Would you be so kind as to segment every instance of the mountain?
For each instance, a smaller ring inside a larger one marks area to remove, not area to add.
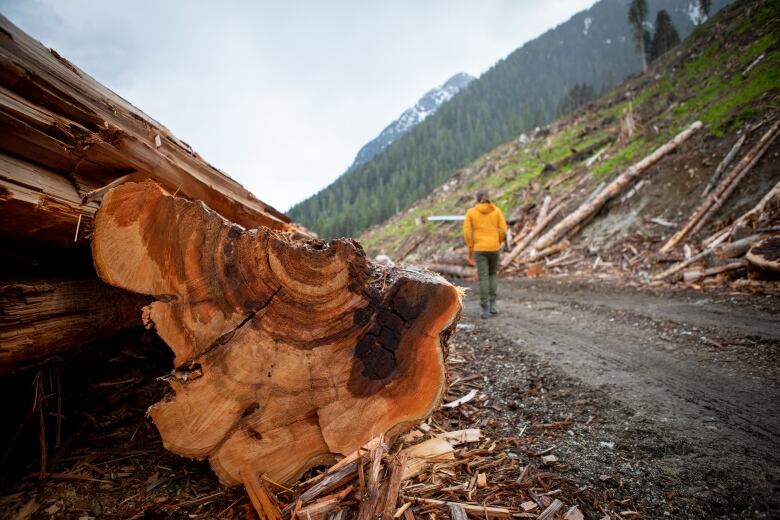
[[[456,94],[467,86],[475,78],[465,73],[457,73],[442,85],[430,90],[412,107],[403,112],[400,117],[387,126],[378,136],[360,149],[350,169],[355,168],[367,162],[380,153],[401,136],[411,130],[421,122],[434,113],[444,103],[448,101]]]
[[[682,146],[643,173],[568,237],[569,242],[552,272],[568,269],[581,273],[606,272],[635,276],[642,280],[669,267],[670,256],[657,254],[663,243],[686,223],[705,199],[702,194],[718,165],[742,136],[747,139],[731,165],[739,164],[777,119],[780,94],[780,3],[775,0],[740,0],[722,10],[675,49],[654,62],[647,74],[635,75],[590,104],[543,127],[507,141],[463,167],[408,208],[358,237],[369,255],[387,254],[396,262],[428,265],[442,272],[455,264],[453,272],[464,271],[465,255],[461,223],[426,221],[425,216],[463,214],[472,203],[475,191],[487,188],[491,199],[514,224],[514,235],[522,240],[536,223],[544,198],[551,197],[549,209],[558,211],[547,230],[564,220],[607,183],[657,149],[697,119],[705,125]],[[689,236],[686,244],[697,250],[703,239],[717,233],[758,203],[780,180],[776,159],[780,145],[777,139],[700,231]],[[767,220],[757,218],[733,239],[749,236],[752,230],[780,224],[777,204],[766,206]],[[623,114],[629,109],[638,125],[630,137],[621,131]],[[681,247],[673,253],[682,258]]]
[[[288,214],[325,238],[355,235],[372,225],[381,222],[425,195],[456,171],[499,144],[527,130],[550,122],[556,115],[556,109],[573,86],[587,84],[597,91],[608,89],[642,67],[631,36],[632,32],[627,21],[628,0],[600,0],[591,7],[524,45],[497,63],[459,94],[371,160],[351,169],[323,190],[291,208]],[[648,0],[650,22],[661,8],[667,10],[681,38],[688,36],[702,18],[695,0]],[[712,0],[711,15],[727,4],[730,0]]]

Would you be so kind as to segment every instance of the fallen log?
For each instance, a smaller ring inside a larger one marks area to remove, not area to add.
[[[735,220],[729,227],[709,237],[701,242],[704,247],[714,246],[734,235],[736,231],[747,225],[750,220],[757,219],[763,213],[767,205],[775,198],[780,198],[780,180],[764,196],[755,206]]]
[[[726,169],[733,161],[746,139],[748,133],[744,132],[737,140],[727,154],[718,165],[709,179],[707,184],[701,195],[703,197],[707,195],[720,179],[721,176]]]
[[[698,208],[683,227],[676,233],[660,248],[659,253],[664,254],[668,252],[689,235],[696,232],[714,213],[728,197],[739,182],[750,169],[762,156],[776,136],[780,123],[780,117],[776,122],[765,132],[756,144],[743,157],[739,162],[719,184]]]
[[[775,236],[761,241],[754,245],[747,254],[746,259],[753,265],[763,270],[776,272],[780,272],[780,236]]]
[[[506,255],[501,264],[501,268],[505,268],[513,262],[517,257],[523,253],[528,246],[557,216],[564,209],[564,204],[561,203],[551,211],[545,213],[544,217],[538,219],[534,227],[510,253]]]
[[[583,204],[557,224],[534,243],[533,248],[538,251],[542,251],[563,237],[571,229],[584,220],[593,215],[605,205],[608,200],[620,193],[636,178],[643,172],[685,141],[703,125],[700,121],[696,121],[677,135],[671,140],[637,163],[633,165],[615,179],[603,189],[591,200]]]
[[[424,267],[429,270],[438,273],[442,275],[465,279],[473,278],[477,276],[477,272],[475,268],[470,266],[466,266],[434,263],[435,264],[426,264]]]
[[[225,217],[248,228],[264,226],[280,230],[293,228],[285,215],[257,199],[241,185],[202,159],[185,143],[177,138],[166,128],[99,83],[60,55],[24,33],[6,18],[0,16],[0,101],[0,151],[67,177],[82,197],[131,172],[142,178],[151,178],[183,197],[202,201]]]
[[[731,271],[747,267],[748,261],[744,259],[743,259],[727,263],[723,265],[714,267],[700,271],[698,270],[685,272],[683,275],[683,281],[686,283],[694,283],[704,278]]]
[[[140,307],[149,302],[149,298],[109,286],[95,279],[67,280],[27,280],[0,281],[0,374],[15,372],[65,352],[74,345],[82,345],[102,339],[127,328],[141,325]]]
[[[677,273],[686,267],[694,263],[704,259],[723,250],[722,258],[731,258],[738,255],[740,251],[745,252],[755,243],[760,239],[762,235],[756,234],[734,242],[711,247],[695,255],[672,266],[660,273],[653,276],[654,281],[665,279],[672,275]]]
[[[167,449],[188,457],[207,458],[222,482],[231,486],[241,482],[240,470],[248,463],[253,471],[278,482],[290,482],[315,465],[334,461],[337,455],[348,455],[381,432],[389,439],[422,420],[438,406],[445,389],[444,350],[461,308],[458,290],[439,277],[423,272],[372,266],[356,243],[345,239],[328,242],[295,240],[266,228],[247,231],[227,221],[205,206],[172,196],[153,182],[120,185],[105,196],[96,217],[92,248],[96,271],[105,282],[132,291],[155,296],[156,300],[146,308],[145,318],[174,352],[177,371],[197,370],[197,377],[169,379],[174,395],[148,410]]]
[[[564,239],[543,250],[539,251],[531,251],[529,255],[524,259],[526,263],[532,263],[562,251],[566,250],[570,247],[570,243],[568,239]]]

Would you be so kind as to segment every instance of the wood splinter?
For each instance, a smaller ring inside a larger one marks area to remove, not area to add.
[[[329,242],[293,240],[290,235],[265,228],[249,231],[231,223],[201,203],[173,197],[152,181],[124,183],[106,194],[96,217],[92,250],[98,276],[111,285],[155,297],[143,315],[173,351],[177,373],[195,373],[195,377],[170,377],[173,394],[148,410],[167,449],[188,457],[208,459],[222,483],[239,485],[243,467],[281,483],[291,482],[312,466],[333,463],[338,456],[348,455],[380,433],[389,439],[419,423],[439,405],[445,390],[444,351],[462,305],[456,288],[434,274],[371,265],[354,241],[342,239]]]

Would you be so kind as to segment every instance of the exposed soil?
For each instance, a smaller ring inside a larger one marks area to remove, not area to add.
[[[570,478],[597,489],[612,487],[646,518],[767,518],[780,516],[780,420],[779,413],[780,301],[777,296],[716,296],[699,292],[655,293],[606,284],[524,280],[503,282],[500,316],[480,321],[474,295],[467,296],[458,345],[473,355],[485,381],[485,390],[498,410],[494,427],[502,435],[516,435],[528,424],[573,419],[572,427],[557,441],[554,453],[569,466]]]

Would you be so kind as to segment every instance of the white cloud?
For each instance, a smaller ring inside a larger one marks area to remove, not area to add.
[[[461,71],[479,75],[518,46],[592,4],[594,0],[485,0],[478,2],[463,0],[394,1],[274,2],[138,1],[127,3],[84,0],[2,0],[0,10],[17,25],[56,50],[191,144],[204,158],[239,181],[265,201],[283,210],[329,184],[351,163],[357,151],[429,89]]]

